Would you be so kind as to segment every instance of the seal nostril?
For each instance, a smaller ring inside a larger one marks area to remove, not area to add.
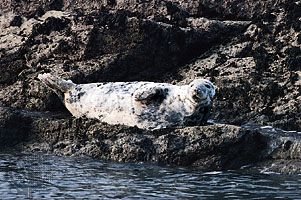
[[[197,95],[194,95],[192,96],[194,100],[198,100],[199,99]]]
[[[209,84],[205,84],[204,86],[209,89],[211,89],[211,86]]]

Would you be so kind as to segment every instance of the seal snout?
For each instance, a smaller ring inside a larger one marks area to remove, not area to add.
[[[207,98],[208,94],[208,93],[207,89],[199,87],[199,88],[196,89],[195,92],[196,97],[200,99],[201,100],[203,100]]]

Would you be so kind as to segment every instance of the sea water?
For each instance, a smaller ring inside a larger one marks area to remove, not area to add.
[[[126,164],[107,162],[85,157],[62,157],[50,155],[34,154],[12,154],[2,153],[0,156],[0,199],[165,199],[267,199],[301,199],[301,175],[284,175],[271,173],[265,174],[252,170],[218,171],[206,172],[193,168],[168,167],[149,164]]]

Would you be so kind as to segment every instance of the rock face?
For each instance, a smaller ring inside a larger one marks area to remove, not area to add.
[[[171,0],[163,1],[95,0],[83,1],[65,0],[27,1],[5,0],[0,3],[0,147],[12,146],[25,140],[35,144],[37,149],[62,154],[87,154],[91,156],[119,161],[144,161],[180,165],[193,165],[209,169],[213,168],[220,169],[233,168],[260,161],[272,159],[285,166],[281,160],[300,160],[301,156],[294,153],[300,151],[300,145],[291,146],[294,156],[286,154],[281,142],[276,144],[281,150],[279,154],[267,153],[269,141],[275,141],[285,137],[298,138],[297,131],[301,131],[301,49],[301,2],[288,0],[246,1],[235,1],[203,0],[195,1]],[[78,120],[71,118],[59,99],[36,79],[37,75],[46,72],[50,72],[72,80],[77,83],[108,81],[129,81],[138,80],[177,83],[186,83],[197,77],[208,77],[219,87],[213,107],[212,118],[215,122],[235,125],[217,125],[202,127],[188,127],[179,129],[151,132],[120,126],[109,126],[85,119]],[[265,134],[260,128],[242,126],[247,123],[276,127],[276,133]],[[284,132],[277,128],[295,132],[288,136],[283,136]],[[43,147],[33,141],[45,142],[52,141]],[[259,153],[255,153],[252,149],[258,149]],[[28,149],[34,149],[32,145]]]

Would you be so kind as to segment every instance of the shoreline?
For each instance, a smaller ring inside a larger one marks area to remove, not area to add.
[[[301,145],[300,139],[301,123],[301,71],[300,67],[301,49],[301,37],[300,4],[296,1],[284,0],[280,2],[272,0],[262,2],[246,1],[189,1],[151,1],[142,3],[125,0],[117,1],[83,1],[48,0],[41,4],[38,0],[17,2],[13,4],[6,1],[0,4],[0,149],[28,142],[28,151],[41,151],[64,155],[86,154],[101,159],[126,162],[149,162],[180,165],[195,166],[206,169],[227,169],[238,168],[247,164],[257,163],[283,173],[300,173]],[[76,119],[71,117],[56,95],[37,80],[37,74],[48,72],[55,74],[78,83],[130,81],[150,81],[177,84],[185,84],[198,77],[210,79],[218,88],[211,116],[211,120],[223,123],[209,126],[165,129],[152,132],[124,126],[112,126],[89,119]]]

